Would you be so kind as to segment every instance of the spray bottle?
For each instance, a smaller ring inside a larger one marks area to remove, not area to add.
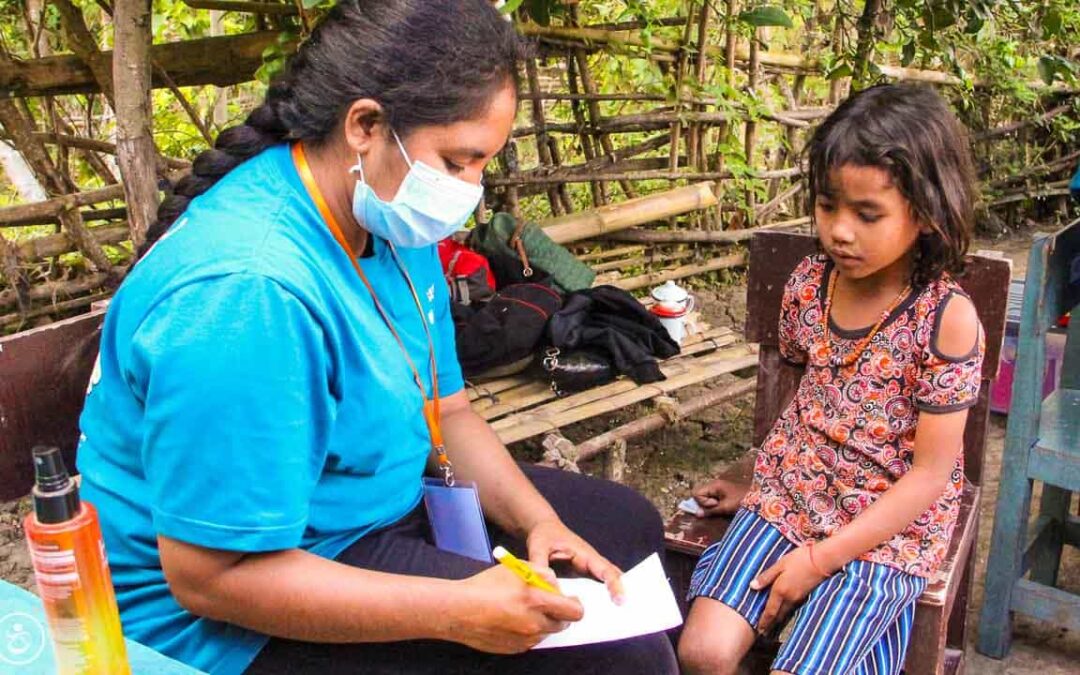
[[[77,486],[69,475],[59,449],[40,446],[32,449],[36,480],[32,493],[34,511],[26,517],[24,525],[39,591],[48,621],[60,675],[128,675],[130,671],[115,597],[96,510],[91,504],[80,500]]]

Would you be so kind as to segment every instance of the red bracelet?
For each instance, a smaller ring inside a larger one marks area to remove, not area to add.
[[[808,551],[809,559],[812,569],[824,578],[828,578],[831,575],[823,571],[814,559],[813,548],[815,541],[813,540],[809,540],[804,544]]]

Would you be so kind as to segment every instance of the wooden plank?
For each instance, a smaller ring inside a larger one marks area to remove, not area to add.
[[[104,311],[98,311],[0,339],[0,500],[8,500],[27,494],[32,484],[31,448],[37,444],[57,445],[63,450],[70,469],[74,470],[74,453],[78,438],[78,418],[96,355]]]
[[[575,395],[495,422],[492,427],[504,443],[510,443],[557,429],[569,424],[666,394],[684,387],[703,382],[718,376],[755,365],[757,359],[748,346],[739,346],[723,350],[705,359],[687,364],[670,364],[669,367],[680,366],[681,373],[664,381],[645,385],[630,384],[634,388],[612,395],[599,391],[609,387],[620,388],[625,386],[621,381]],[[583,395],[594,399],[588,403],[578,406]]]
[[[1037,480],[1074,492],[1080,492],[1080,455],[1075,452],[1061,451],[1035,446],[1031,448],[1027,466],[1028,477]]]
[[[1062,590],[1041,585],[1026,579],[1018,579],[1012,594],[1011,610],[1051,623],[1056,626],[1080,632],[1080,596]]]
[[[472,408],[489,422],[500,417],[511,415],[534,406],[558,398],[547,381],[525,378],[521,378],[516,385],[497,394],[489,392],[485,394],[478,393],[474,396],[471,391]],[[693,341],[683,347],[680,354],[664,361],[664,364],[677,363],[699,354],[716,350],[736,342],[736,335],[728,328],[716,328],[693,336]],[[596,400],[612,393],[602,394]]]
[[[1072,461],[1065,459],[1066,464],[1080,462],[1080,390],[1059,388],[1043,401],[1040,415],[1039,434],[1035,444],[1038,449],[1047,453],[1059,454],[1072,457]],[[1051,484],[1057,484],[1051,479]],[[1079,317],[1076,323],[1080,323]]]

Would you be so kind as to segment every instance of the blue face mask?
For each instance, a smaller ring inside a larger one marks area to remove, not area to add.
[[[439,171],[419,161],[411,162],[396,132],[392,132],[400,150],[410,168],[392,201],[388,202],[381,200],[366,182],[361,159],[349,170],[359,174],[353,197],[353,214],[359,224],[372,234],[383,238],[399,247],[418,248],[435,243],[449,236],[461,228],[474,210],[482,195],[483,187],[466,182]]]

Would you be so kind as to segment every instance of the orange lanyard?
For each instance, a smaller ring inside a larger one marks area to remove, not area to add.
[[[428,399],[422,377],[399,334],[344,236],[343,232],[329,208],[313,176],[301,142],[292,144],[292,156],[300,177],[308,192],[337,242],[343,248],[369,293],[378,312],[397,342],[411,370],[423,403],[423,415],[430,434],[431,443],[447,486],[453,486],[455,482],[453,468],[445,450],[440,424],[439,390],[434,343],[422,305],[414,285],[392,242],[387,242],[393,257],[409,288],[419,313],[428,343],[429,358],[432,377],[432,398]]]

